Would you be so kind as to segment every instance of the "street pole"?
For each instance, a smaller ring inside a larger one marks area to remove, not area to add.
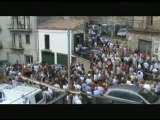
[[[72,82],[71,84],[71,78],[70,65],[70,60],[71,56],[70,49],[70,30],[68,30],[68,90],[70,90],[72,85],[71,86]]]
[[[68,30],[68,90],[71,90],[72,89],[71,76],[70,65],[71,67],[70,63],[71,61],[70,60],[71,56],[70,47],[70,30]],[[69,94],[68,97],[68,104],[72,104],[72,94]]]

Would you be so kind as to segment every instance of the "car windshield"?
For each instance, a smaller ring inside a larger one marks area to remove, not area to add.
[[[99,29],[99,26],[94,26],[94,29]]]
[[[127,29],[120,29],[119,32],[127,32]]]
[[[158,97],[155,93],[150,91],[146,89],[142,89],[138,94],[140,95],[146,100],[150,103],[151,103],[155,102],[158,98]]]

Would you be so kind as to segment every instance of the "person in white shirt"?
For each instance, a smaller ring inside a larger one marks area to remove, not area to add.
[[[140,63],[139,65],[138,63],[138,69],[141,69],[142,68]]]
[[[150,72],[151,70],[151,73],[154,68],[154,63],[152,62],[150,66]]]
[[[99,71],[98,78],[99,80],[101,77],[101,73]]]
[[[112,82],[113,84],[117,84],[118,82],[117,78],[115,77],[117,76],[115,76]]]
[[[86,81],[87,85],[90,85],[92,81],[90,78],[87,78]]]
[[[58,84],[54,84],[54,87],[59,88],[60,88],[60,85]]]
[[[131,81],[129,80],[127,80],[126,83],[128,85],[133,85]]]
[[[81,91],[81,86],[78,84],[76,84],[75,87],[76,90]]]
[[[82,104],[81,100],[79,99],[78,95],[74,95],[72,101],[73,104]]]
[[[119,66],[116,68],[116,72],[118,76],[121,72],[121,68]]]
[[[134,70],[131,66],[129,69],[129,75],[132,75],[134,72]]]
[[[146,82],[143,87],[144,88],[150,91],[151,91],[151,87],[149,83],[147,82]]]
[[[97,81],[98,79],[98,75],[96,74],[94,74],[94,81]]]
[[[147,70],[149,67],[149,66],[148,62],[144,62],[144,66]]]
[[[137,76],[136,76],[138,80],[143,80],[143,73],[140,71],[138,71]]]

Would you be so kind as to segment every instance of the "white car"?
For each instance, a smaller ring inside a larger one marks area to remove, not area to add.
[[[123,28],[119,30],[117,34],[117,36],[125,37],[126,36],[128,32],[127,28]]]

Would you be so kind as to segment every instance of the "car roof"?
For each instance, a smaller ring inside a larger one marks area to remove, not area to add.
[[[129,30],[126,28],[122,28],[119,30]]]
[[[110,91],[114,89],[117,90],[121,90],[133,92],[137,93],[143,89],[143,88],[138,87],[136,86],[123,84],[118,84],[116,85],[110,86],[108,89],[108,91]]]
[[[4,90],[3,89],[8,87],[11,86],[12,86],[12,85],[4,83],[2,84],[0,84],[0,90]]]
[[[28,94],[34,91],[40,90],[39,89],[39,88],[28,86],[17,86],[13,88],[12,89],[12,90],[23,93],[24,94]]]

